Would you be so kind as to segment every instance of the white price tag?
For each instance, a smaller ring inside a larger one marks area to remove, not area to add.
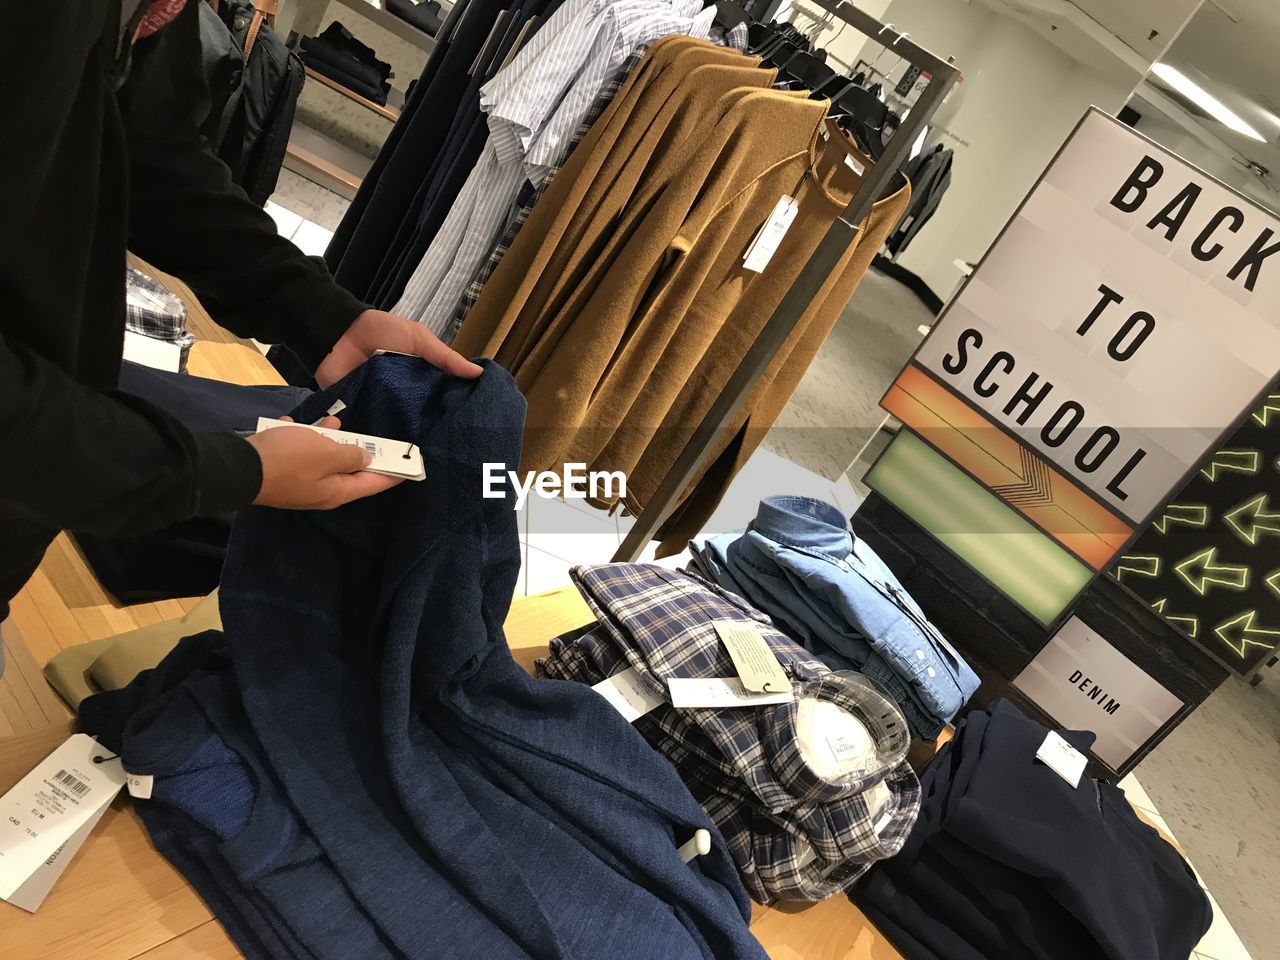
[[[1087,757],[1072,746],[1056,732],[1050,730],[1035,757],[1045,763],[1074,788],[1078,787],[1082,775],[1087,765]]]
[[[360,446],[373,457],[366,471],[418,481],[426,478],[421,452],[416,445],[408,442],[324,428],[308,424],[301,424],[262,417],[257,422],[257,432],[283,427],[291,427],[311,430],[342,444]]]
[[[767,220],[749,246],[744,258],[744,269],[758,273],[763,271],[778,248],[798,213],[798,202],[791,197],[784,195],[778,202]]]
[[[856,175],[861,176],[865,173],[865,169],[864,165],[851,155],[846,154],[844,160],[845,165],[849,167]]]
[[[678,709],[697,708],[750,707],[791,702],[796,698],[790,688],[784,692],[757,693],[747,690],[740,679],[736,678],[668,678],[668,686],[672,704]]]
[[[591,687],[607,699],[628,722],[632,722],[666,702],[661,696],[654,693],[642,682],[639,672],[633,666]]]
[[[125,784],[125,775],[119,760],[111,759],[95,764],[95,758],[112,758],[112,754],[86,734],[72,736],[0,799],[0,897],[8,899],[31,878],[50,857],[108,805]]]
[[[791,682],[776,656],[754,624],[742,621],[721,620],[713,623],[716,632],[729,653],[742,684],[749,691],[755,693],[765,693],[790,692]]]
[[[32,914],[37,910],[106,811],[109,805],[104,805],[62,845],[50,855],[20,887],[6,898],[8,902]]]

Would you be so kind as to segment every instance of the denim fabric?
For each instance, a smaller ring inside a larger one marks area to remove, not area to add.
[[[693,549],[699,569],[718,577],[727,572],[725,586],[739,591],[832,668],[858,670],[877,682],[897,702],[916,736],[930,740],[954,717],[980,684],[978,677],[927,618],[884,563],[867,544],[856,539],[845,517],[835,506],[806,497],[782,496],[763,499],[753,522],[744,534],[729,534],[695,542]]]
[[[1187,956],[1208,928],[1213,913],[1191,869],[1176,850],[1136,816],[1118,787],[1086,777],[1074,789],[1035,756],[1048,731],[1000,700],[987,712],[968,713],[955,739],[940,751],[921,778],[925,797],[920,818],[898,857],[873,868],[851,895],[909,959],[1009,957],[1015,960],[1076,960],[1084,956],[1129,960]],[[1093,734],[1068,732],[1063,735],[1082,750],[1092,742]]]
[[[251,798],[233,764],[218,765],[202,794],[185,762],[199,749],[222,756],[188,709],[128,689],[86,700],[86,716],[125,715],[121,748],[132,765],[143,746],[152,763],[173,756],[179,774],[150,805],[176,813],[165,829],[239,829],[217,848],[240,885],[226,897],[206,896],[220,916],[252,888],[282,917],[309,897],[325,904],[329,924],[367,936],[363,946],[306,942],[317,957],[450,957],[760,958],[764,953],[747,929],[750,906],[721,836],[668,764],[598,694],[576,685],[533,680],[515,664],[501,633],[520,563],[513,499],[482,499],[483,463],[517,463],[524,404],[509,375],[491,363],[474,382],[454,379],[416,359],[384,354],[293,411],[297,420],[315,420],[340,397],[348,430],[415,441],[423,451],[427,478],[326,513],[249,508],[233,529],[220,595],[227,664],[217,683],[232,683],[243,721],[204,708],[217,700],[184,688],[201,680],[183,643],[157,671],[180,665],[190,673],[181,690],[247,770],[254,786]],[[323,899],[301,878],[276,869],[282,844],[290,866],[330,870]],[[712,832],[712,852],[686,865],[676,850],[700,827]],[[201,807],[213,797],[230,808],[228,818]]]

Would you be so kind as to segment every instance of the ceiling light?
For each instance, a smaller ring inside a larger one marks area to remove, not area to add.
[[[1267,138],[1219,100],[1179,70],[1168,64],[1162,62],[1152,65],[1152,72],[1176,91],[1190,100],[1217,120],[1236,132],[1262,142],[1267,142]]]

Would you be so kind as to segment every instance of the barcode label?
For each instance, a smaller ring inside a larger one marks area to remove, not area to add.
[[[378,452],[377,444],[365,441],[360,443],[364,450],[372,456],[376,456]]]
[[[70,792],[79,797],[83,797],[90,791],[90,785],[65,770],[59,770],[54,775],[53,779],[57,781]]]

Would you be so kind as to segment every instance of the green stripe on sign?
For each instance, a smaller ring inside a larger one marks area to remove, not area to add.
[[[899,432],[864,481],[1042,623],[1049,624],[1069,605],[1093,577],[1089,569],[1032,524],[910,432]]]

